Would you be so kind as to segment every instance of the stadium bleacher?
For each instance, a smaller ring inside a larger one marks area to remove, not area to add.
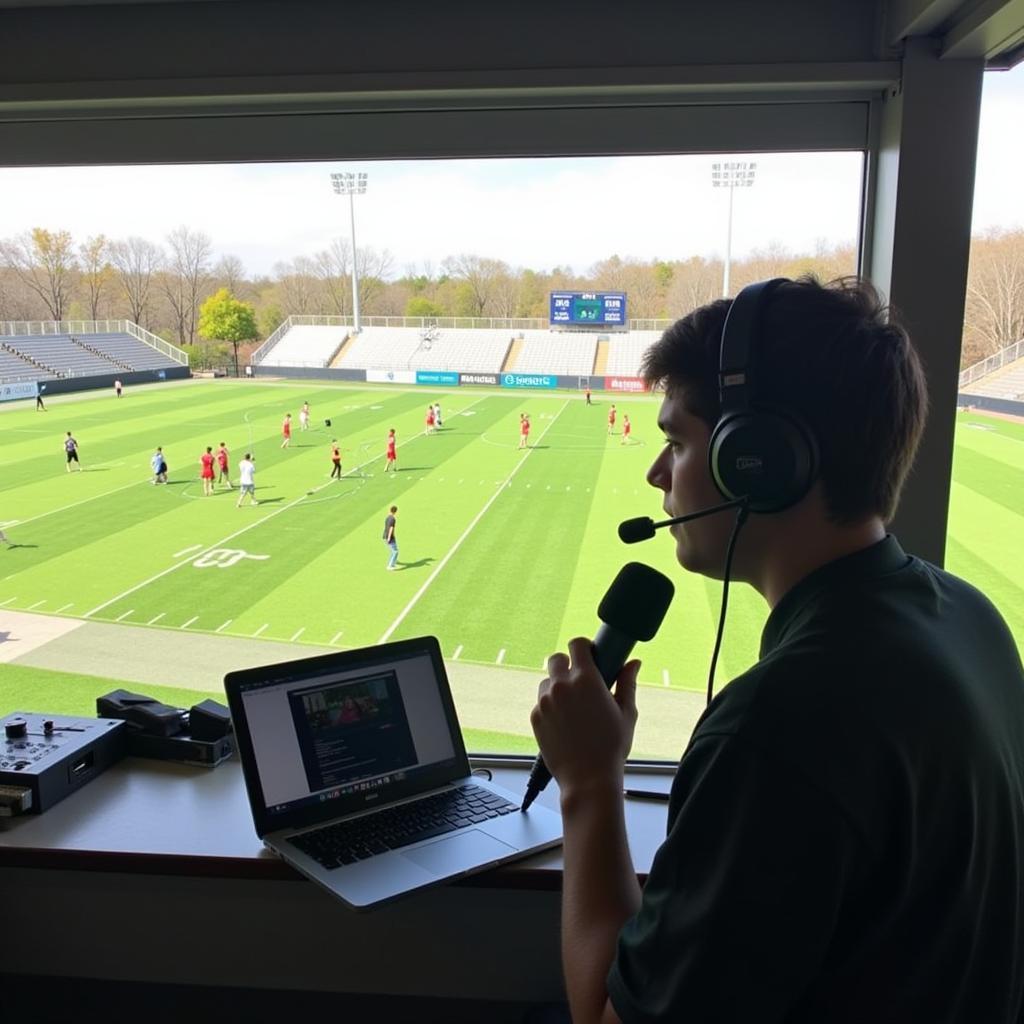
[[[105,357],[125,369],[137,371],[169,367],[179,365],[159,351],[129,335],[122,333],[105,333],[101,334],[75,335],[75,339],[81,345],[92,348]]]
[[[260,360],[262,366],[285,367],[326,367],[351,332],[350,326],[299,325],[290,327],[281,338]]]
[[[120,372],[177,367],[178,363],[149,345],[125,333],[83,333],[69,334],[0,335],[0,353],[7,357],[0,359],[0,380],[21,379],[51,379],[63,377],[111,375]]]
[[[972,395],[1000,398],[1010,400],[1019,400],[1024,398],[1024,359],[1019,359],[973,382],[964,389]]]
[[[402,327],[367,326],[350,339],[340,358],[333,364],[336,368],[374,370],[414,369],[479,373],[498,373],[507,368],[519,372],[588,376],[593,374],[599,334],[581,331],[550,331],[545,329]],[[327,366],[351,330],[346,327],[315,325],[292,326],[260,361],[262,366],[287,367]],[[608,336],[609,356],[605,373],[637,377],[643,352],[660,337],[661,331],[636,331]],[[514,342],[520,343],[514,366],[504,365]]]
[[[54,379],[58,374],[48,370],[43,370],[39,366],[9,349],[4,343],[0,342],[0,382],[10,382],[22,380],[35,380]]]
[[[597,334],[580,332],[556,332],[541,330],[524,330],[517,333],[524,341],[512,370],[519,373],[539,373],[588,376],[593,373],[598,339]]]
[[[122,368],[109,360],[75,344],[69,335],[51,335],[47,336],[27,336],[7,338],[5,343],[61,377],[108,374]]]
[[[608,359],[605,371],[607,375],[635,377],[639,375],[641,361],[644,353],[661,335],[662,331],[631,331],[626,334],[615,334],[610,337]]]
[[[499,372],[511,342],[512,331],[487,329],[471,330],[424,328],[394,328],[366,327],[351,343],[339,365],[344,367],[376,370],[401,369],[456,370],[468,372]]]

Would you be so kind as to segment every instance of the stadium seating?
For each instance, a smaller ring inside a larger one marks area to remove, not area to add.
[[[22,380],[42,380],[56,378],[56,374],[47,370],[43,370],[38,366],[7,348],[4,342],[0,339],[0,382],[12,382]]]
[[[346,326],[322,326],[300,325],[291,327],[260,361],[261,366],[286,367],[325,367],[351,332],[351,328]]]
[[[136,371],[172,367],[179,364],[149,345],[123,333],[75,335],[76,340],[79,344],[92,349],[125,369]]]
[[[476,373],[499,373],[505,368],[517,372],[591,376],[595,371],[598,333],[578,331],[551,331],[543,329],[475,329],[368,326],[352,337],[333,365],[337,368],[373,370],[443,370]],[[261,366],[300,367],[328,365],[350,333],[350,327],[304,325],[290,328],[261,361]],[[637,377],[643,352],[661,335],[661,331],[637,331],[608,335],[609,355],[606,374]],[[514,365],[504,366],[512,344],[520,342]]]
[[[631,331],[627,334],[611,334],[609,345],[609,356],[605,371],[609,375],[638,377],[642,357],[644,353],[661,335],[661,331]]]
[[[508,368],[519,373],[539,373],[588,376],[593,374],[598,336],[594,333],[574,332],[557,332],[541,330],[523,330],[515,333],[525,341],[514,366]]]
[[[15,364],[5,360],[0,364],[0,379],[13,378],[50,379],[60,377],[107,375],[133,371],[171,367],[180,365],[149,345],[123,333],[0,336],[0,351],[15,357]]]
[[[1024,398],[1024,359],[1020,359],[966,386],[964,390],[973,395],[993,397],[1011,400],[1016,400]]]
[[[111,361],[73,343],[68,335],[24,336],[7,338],[5,342],[18,351],[62,377],[108,374],[122,368]]]
[[[376,370],[417,369],[496,373],[500,371],[513,334],[508,330],[470,330],[399,327],[366,327],[351,343],[339,365],[348,368]]]

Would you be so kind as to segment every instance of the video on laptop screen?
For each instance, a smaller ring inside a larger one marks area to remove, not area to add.
[[[383,788],[412,777],[417,771],[455,762],[456,753],[430,654],[414,652],[408,657],[318,675],[276,679],[243,689],[242,698],[267,811],[272,814],[286,813],[309,803],[348,796],[363,790]]]

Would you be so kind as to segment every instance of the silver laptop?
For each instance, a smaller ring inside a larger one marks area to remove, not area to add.
[[[561,816],[537,804],[521,813],[522,794],[513,793],[471,773],[438,643],[432,636],[229,673],[225,685],[256,831],[270,849],[352,907],[363,910],[437,883],[491,867],[560,844],[562,836]]]

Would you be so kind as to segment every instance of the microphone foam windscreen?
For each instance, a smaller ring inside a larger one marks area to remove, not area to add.
[[[674,594],[674,585],[667,576],[642,563],[632,562],[626,564],[619,572],[599,605],[598,616],[602,622],[637,640],[646,641],[652,639],[660,627]]]
[[[648,517],[640,517],[621,522],[618,528],[618,536],[622,542],[629,544],[652,538],[655,534],[654,522]]]

